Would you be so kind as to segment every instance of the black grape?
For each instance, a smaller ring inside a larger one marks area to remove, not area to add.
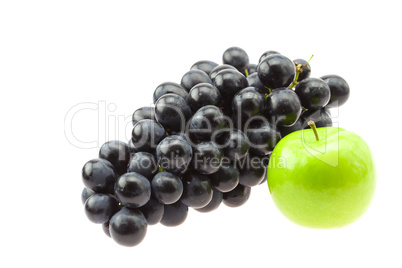
[[[121,141],[114,140],[106,142],[102,145],[99,151],[99,158],[101,158],[107,160],[114,166],[116,171],[119,176],[127,171],[127,167],[130,157],[130,150],[127,144]]]
[[[156,199],[160,202],[167,205],[172,204],[178,201],[182,195],[183,191],[183,184],[180,177],[168,172],[160,172],[155,175],[151,182],[152,192]]]
[[[116,172],[114,166],[108,161],[103,159],[97,158],[98,159],[93,159],[89,161],[83,166],[82,171],[82,179],[85,186],[91,190],[98,193],[113,193],[114,189],[114,185],[117,178]]]
[[[302,106],[306,109],[311,110],[316,110],[325,107],[328,103],[330,99],[331,95],[330,89],[327,83],[321,79],[317,78],[307,78],[298,83],[295,89],[295,91],[299,98]]]
[[[217,141],[219,145],[221,150],[226,158],[233,162],[238,160],[246,156],[249,150],[250,146],[249,141],[247,137],[241,130],[235,129],[225,129],[222,134]]]
[[[218,107],[212,105],[208,105],[201,108],[195,113],[190,122],[189,129],[189,133],[192,138],[202,141],[214,140],[214,138],[218,138],[222,133],[218,131],[227,127],[228,123],[228,118],[225,117],[222,112]]]
[[[223,197],[223,195],[221,192],[214,188],[212,188],[213,190],[213,196],[211,201],[204,207],[195,209],[196,211],[206,213],[206,212],[210,212],[217,209],[220,205],[222,201]]]
[[[193,70],[199,70],[203,71],[207,74],[209,75],[213,69],[217,66],[218,66],[218,64],[212,61],[206,60],[202,60],[193,64],[190,69]]]
[[[147,222],[142,212],[138,209],[131,209],[124,207],[117,213],[111,218],[109,226],[110,234],[113,240],[119,244],[125,246],[130,247],[135,246],[142,242],[146,234],[147,230]]]
[[[321,79],[325,81],[328,85],[330,88],[331,93],[331,97],[329,103],[328,102],[328,107],[333,108],[338,107],[342,105],[348,100],[350,93],[350,89],[348,83],[341,77],[337,75],[326,75],[321,77]]]
[[[309,129],[311,127],[308,125],[308,121],[314,121],[317,128],[322,127],[331,127],[332,125],[332,120],[330,115],[326,109],[324,108],[325,109],[320,109],[315,111],[313,110],[305,111],[300,118],[301,123],[303,128],[305,129]]]
[[[90,221],[94,223],[101,224],[109,221],[109,220],[119,209],[119,202],[113,195],[105,194],[95,193],[87,199],[84,206],[86,215]]]
[[[190,108],[188,105],[186,100],[180,96],[176,94],[169,93],[164,95],[159,98],[155,105],[155,116],[157,120],[164,128],[169,134],[173,134],[181,132],[185,130],[186,124],[190,118],[192,113]]]
[[[230,164],[224,163],[216,173],[210,175],[209,177],[212,185],[217,189],[222,192],[228,192],[234,189],[239,183],[240,173],[238,169],[232,164]]]
[[[164,214],[160,222],[161,224],[165,226],[172,227],[177,226],[181,224],[186,220],[188,213],[188,207],[179,200],[175,203],[169,205],[165,205],[164,208]]]
[[[232,100],[235,94],[248,86],[248,82],[245,76],[236,70],[228,69],[224,69],[218,73],[215,77],[214,82],[215,87],[220,91],[223,101],[223,105],[226,113],[231,114],[231,108]]]
[[[270,93],[266,99],[266,118],[271,122],[279,126],[292,126],[299,119],[302,109],[301,103],[299,98],[297,94],[291,89],[287,88],[279,88],[274,90]]]
[[[197,208],[201,208],[207,205],[212,199],[213,192],[211,184],[209,179],[207,176],[200,174],[196,172],[188,172],[182,177],[183,187],[183,193],[181,198],[181,202],[190,207]]]
[[[176,174],[180,174],[186,171],[191,161],[193,155],[192,148],[189,144],[186,139],[180,136],[175,135],[171,135],[162,140],[158,146],[156,152],[158,162],[161,167],[165,170],[172,173]]]
[[[257,70],[259,78],[262,84],[270,89],[274,89],[282,87],[288,87],[293,81],[296,74],[296,69],[294,64],[291,60],[284,56],[280,54],[273,54],[266,57],[259,63]]]
[[[270,50],[266,51],[261,55],[259,59],[259,63],[264,59],[269,56],[272,55],[277,54],[281,54],[278,52],[273,50]]]
[[[156,121],[148,119],[145,119],[140,121],[135,124],[132,131],[132,135],[133,147],[138,151],[145,152],[154,153],[157,146],[160,142],[162,140],[166,137],[166,131],[164,127]]]
[[[133,115],[132,116],[132,122],[133,126],[139,121],[144,119],[148,119],[155,120],[155,111],[154,107],[146,106],[145,106],[134,111]]]
[[[129,172],[119,177],[116,183],[115,188],[115,193],[117,197],[125,207],[133,208],[137,208],[142,206],[146,204],[149,200],[151,195],[151,187],[150,183],[147,178],[138,173],[134,172]]]
[[[154,155],[150,153],[144,152],[139,152],[134,154],[133,154],[128,167],[127,172],[135,172],[140,174],[147,178],[149,180],[151,180],[155,175],[158,171],[158,167],[159,167],[156,159]]]
[[[237,166],[238,166],[240,174],[239,177],[239,184],[246,186],[252,187],[257,185],[259,184],[264,180],[266,167],[263,162],[261,157],[260,157],[249,155],[248,157],[239,162]]]
[[[176,94],[182,97],[186,100],[188,96],[188,91],[178,84],[173,82],[167,82],[160,84],[155,90],[153,96],[153,103],[155,104],[160,97],[166,94],[173,93],[171,94]],[[153,118],[148,118],[151,119],[155,119]]]
[[[250,118],[254,116],[263,114],[265,106],[265,99],[263,94],[257,88],[253,87],[248,87],[243,89],[236,94],[233,99],[232,104],[233,115],[235,122],[234,121],[235,126],[240,129]]]
[[[208,141],[210,142],[201,142],[193,147],[192,168],[198,172],[206,175],[214,173],[220,168],[222,160],[222,153],[219,149],[215,142]]]
[[[233,66],[239,71],[243,69],[248,63],[249,65],[249,58],[247,54],[242,48],[236,47],[231,47],[227,49],[226,49],[222,57],[223,63],[226,64]]]
[[[196,111],[204,106],[209,105],[213,105],[219,107],[221,106],[222,102],[222,98],[220,93],[218,89],[212,85],[208,83],[200,83],[192,88],[189,93],[188,102],[189,105],[193,113],[197,112]]]
[[[226,206],[231,207],[238,207],[244,205],[248,200],[250,196],[251,191],[250,187],[239,184],[236,188],[229,192],[223,193],[223,202]]]
[[[245,134],[247,135],[250,145],[250,152],[256,155],[263,156],[271,153],[274,148],[281,138],[280,132],[277,130],[276,126],[269,123],[265,120],[261,120],[257,118],[250,123],[245,130]]]
[[[86,200],[92,195],[95,193],[95,192],[85,187],[84,187],[82,192],[81,195],[81,199],[83,204],[85,204]]]
[[[102,229],[105,234],[109,237],[111,237],[110,232],[109,225],[109,221],[107,222],[102,224]]]
[[[150,225],[154,225],[158,223],[159,223],[163,216],[164,212],[164,205],[155,199],[151,197],[149,201],[143,206],[138,209],[143,213],[143,214],[149,226]]]
[[[212,81],[208,74],[203,71],[194,69],[189,71],[182,77],[181,81],[181,85],[188,93],[191,89],[191,88],[198,84],[203,83],[207,83],[212,84]]]
[[[250,87],[254,87],[259,89],[264,95],[270,93],[270,90],[264,86],[261,82],[258,77],[258,73],[253,73],[247,77],[247,80]]]
[[[222,64],[217,66],[211,71],[209,75],[212,81],[214,81],[215,78],[218,73],[222,70],[229,69],[236,70],[236,68],[230,65],[226,64]]]

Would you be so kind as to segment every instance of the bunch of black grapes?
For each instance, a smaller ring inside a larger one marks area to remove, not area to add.
[[[198,212],[207,212],[217,209],[222,202],[229,207],[239,207],[249,199],[251,188],[266,182],[266,171],[271,152],[282,137],[292,132],[306,128],[308,120],[313,120],[318,128],[332,125],[329,109],[344,104],[349,96],[349,86],[343,78],[335,75],[329,75],[318,78],[310,78],[311,70],[310,63],[302,59],[292,60],[275,51],[266,51],[261,57],[258,64],[250,64],[248,55],[242,48],[230,47],[223,54],[223,65],[210,61],[198,61],[183,76],[180,83],[164,82],[156,88],[153,96],[154,106],[138,108],[132,115],[133,126],[132,137],[127,143],[120,141],[107,141],[100,149],[98,158],[88,161],[82,169],[82,178],[85,186],[82,195],[86,216],[94,223],[102,224],[104,232],[120,245],[134,246],[140,243],[146,235],[148,225],[160,223],[166,226],[178,226],[186,220],[189,206]]]

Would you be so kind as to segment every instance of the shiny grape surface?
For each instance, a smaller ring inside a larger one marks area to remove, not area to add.
[[[131,116],[133,126],[130,139],[123,141],[115,140],[107,141],[100,147],[98,156],[84,164],[81,171],[84,187],[81,193],[81,198],[87,218],[94,223],[101,224],[104,233],[119,245],[132,247],[140,244],[146,235],[148,225],[160,224],[169,227],[181,225],[186,221],[191,210],[203,213],[245,205],[251,196],[251,188],[266,184],[267,169],[272,151],[283,137],[310,127],[306,123],[312,119],[317,127],[330,127],[332,123],[330,108],[336,108],[344,104],[349,97],[350,89],[345,79],[337,75],[313,76],[310,62],[299,58],[292,61],[286,56],[274,50],[266,50],[254,63],[243,48],[233,46],[223,52],[221,62],[202,60],[195,62],[182,76],[180,81],[158,82],[149,89],[154,105],[138,107]]]

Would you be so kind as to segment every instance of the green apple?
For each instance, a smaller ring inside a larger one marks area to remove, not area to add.
[[[343,227],[357,220],[367,209],[374,194],[376,182],[376,174],[374,161],[368,145],[361,137],[354,133],[337,127],[327,127],[315,129],[315,124],[312,128],[294,132],[284,137],[273,150],[267,170],[267,177],[269,189],[275,204],[284,215],[293,222],[306,227],[325,229]]]

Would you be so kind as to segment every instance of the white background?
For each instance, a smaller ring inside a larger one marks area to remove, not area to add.
[[[401,267],[402,207],[400,111],[402,64],[400,30],[402,23],[398,1],[193,1],[0,1],[1,170],[1,267],[25,267],[34,265],[44,267],[370,267]],[[191,210],[186,222],[178,227],[149,226],[145,241],[135,248],[126,248],[119,246],[103,234],[100,226],[91,223],[86,219],[80,197],[83,186],[80,175],[82,165],[88,160],[96,157],[98,149],[77,148],[65,136],[64,122],[67,112],[77,104],[104,102],[112,111],[106,110],[107,122],[90,109],[75,115],[72,127],[75,136],[82,141],[98,141],[98,147],[107,139],[126,139],[130,129],[117,131],[114,121],[118,116],[129,118],[135,109],[151,104],[153,91],[161,83],[167,81],[180,82],[181,77],[197,60],[206,59],[220,63],[223,50],[234,45],[245,49],[254,63],[265,50],[276,50],[292,59],[314,57],[311,63],[313,77],[334,73],[346,78],[351,88],[351,96],[334,120],[342,127],[356,132],[368,142],[376,160],[378,177],[376,195],[368,211],[359,221],[345,228],[327,231],[302,228],[288,221],[274,206],[266,185],[253,188],[249,202],[241,208],[231,209],[223,206],[209,214],[201,214]]]

